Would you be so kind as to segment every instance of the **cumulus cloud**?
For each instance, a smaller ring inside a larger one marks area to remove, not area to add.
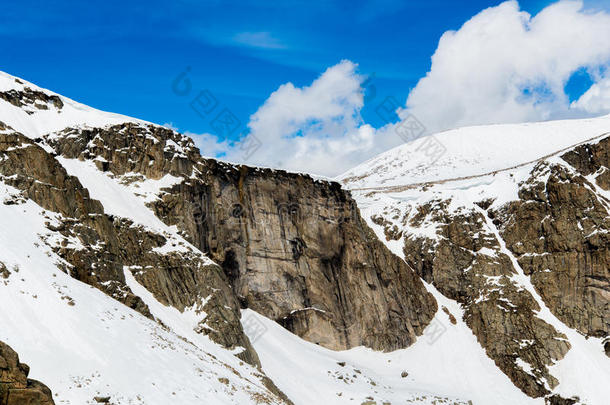
[[[610,112],[610,77],[603,76],[610,65],[610,15],[604,12],[590,13],[584,10],[581,1],[562,1],[549,6],[534,16],[520,10],[517,1],[509,1],[484,10],[465,23],[459,30],[446,32],[441,38],[432,59],[430,71],[417,84],[408,96],[404,107],[397,112],[404,117],[412,113],[431,132],[468,125],[520,122],[601,114]],[[364,122],[360,113],[363,106],[363,77],[357,73],[357,65],[350,61],[344,61],[328,69],[310,85],[300,88],[288,83],[280,86],[250,118],[248,136],[241,145],[233,143],[216,143],[213,135],[205,134],[197,141],[205,155],[218,154],[227,160],[247,163],[332,176],[339,174],[400,143],[396,122],[377,129]],[[563,89],[572,74],[585,68],[596,81],[591,88],[572,104]],[[243,144],[261,144],[254,154],[244,154]]]
[[[360,112],[363,106],[363,91],[361,84],[364,78],[356,72],[357,65],[349,61],[343,61],[329,68],[308,86],[300,88],[288,83],[279,87],[251,117],[248,125],[251,135],[261,142],[261,146],[248,162],[250,163],[327,175],[335,175],[352,167],[370,156],[374,151],[378,153],[386,149],[388,145],[378,138],[378,131],[361,120]],[[244,153],[237,146],[228,150],[225,157],[229,160],[240,160]],[[398,143],[398,139],[394,139],[394,144]]]
[[[576,101],[571,104],[571,108],[582,110],[592,114],[602,114],[610,111],[610,77],[601,80],[594,84]]]
[[[201,154],[206,157],[217,158],[224,158],[228,152],[233,150],[234,146],[230,144],[227,140],[219,140],[217,136],[209,133],[197,134],[188,131],[184,133],[188,137],[192,138],[195,144],[200,150]],[[243,162],[243,158],[233,159],[234,162]]]
[[[406,107],[431,128],[438,130],[476,124],[535,121],[575,115],[578,111],[571,111],[568,97],[563,90],[572,73],[583,67],[594,72],[610,61],[610,15],[603,12],[591,13],[585,12],[581,1],[563,1],[549,6],[534,16],[520,10],[517,1],[509,1],[484,10],[464,24],[459,30],[446,32],[441,38],[432,59],[431,70],[418,83],[407,99]],[[574,108],[582,106],[575,103]]]

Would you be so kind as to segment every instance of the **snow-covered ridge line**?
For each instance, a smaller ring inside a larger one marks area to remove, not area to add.
[[[65,106],[58,110],[38,110],[34,108],[27,110],[22,107],[18,107],[0,98],[0,122],[4,122],[15,130],[32,139],[53,135],[69,128],[82,129],[106,128],[125,123],[133,123],[146,126],[165,127],[161,125],[119,114],[102,111],[88,106],[22,79],[0,71],[0,92],[9,92],[14,91],[21,92],[27,89],[43,93],[49,96],[59,97]],[[272,172],[283,172],[294,175],[309,176],[314,182],[337,183],[335,179],[303,172],[289,171],[270,167],[247,165],[255,172],[268,170]],[[206,159],[213,159],[223,164],[229,165],[235,168],[240,167],[240,163],[226,161],[206,154],[206,151],[200,151],[200,155]],[[187,136],[176,131],[172,131],[192,140]]]
[[[350,189],[358,189],[399,186],[407,184],[436,182],[444,179],[468,177],[510,168],[542,157],[591,139],[610,131],[610,115],[595,118],[540,122],[534,123],[486,125],[460,128],[416,139],[381,154],[337,177],[344,184],[348,185]]]
[[[147,125],[161,126],[151,122],[117,113],[100,110],[85,104],[81,103],[63,95],[46,88],[41,87],[20,77],[14,76],[0,70],[0,92],[18,91],[19,92],[29,89],[34,91],[43,93],[49,96],[54,96],[59,97],[64,104],[75,110],[74,113],[78,113],[83,114],[83,118],[91,118],[91,114],[97,114],[100,118],[104,118],[108,121],[107,124],[101,124],[98,126],[111,125],[114,123],[131,122]],[[85,121],[81,122],[86,125],[92,126],[91,122]],[[5,113],[4,109],[0,107],[0,112]],[[57,115],[61,115],[64,112],[62,111]],[[0,100],[1,104],[5,100]],[[42,112],[48,111],[39,111],[38,114]],[[71,126],[67,124],[65,127]]]
[[[345,186],[351,191],[375,191],[392,193],[428,185],[449,183],[450,182],[474,179],[488,176],[516,169],[535,163],[539,162],[560,154],[581,145],[603,139],[605,137],[610,135],[610,131],[604,133],[574,144],[532,160],[521,163],[508,167],[476,175],[456,177],[432,181],[389,186],[368,187],[360,188],[355,187],[353,188],[349,187],[349,183]]]

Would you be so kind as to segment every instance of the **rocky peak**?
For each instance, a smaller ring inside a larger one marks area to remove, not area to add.
[[[127,173],[138,173],[150,179],[158,179],[167,174],[190,177],[194,166],[200,158],[198,150],[191,139],[172,130],[154,125],[150,125],[131,123],[124,123],[100,128],[67,128],[59,132],[50,134],[44,137],[45,141],[60,155],[68,159],[93,160],[100,171],[109,171],[116,175],[123,175]]]

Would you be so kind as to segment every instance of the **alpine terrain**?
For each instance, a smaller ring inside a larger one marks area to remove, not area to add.
[[[171,129],[121,115],[99,111],[5,73],[0,73],[0,405],[103,404],[484,404],[572,404],[607,405],[610,394],[610,116],[592,119],[462,128],[418,139],[386,152],[333,180],[280,170],[231,164],[203,156],[191,139]]]

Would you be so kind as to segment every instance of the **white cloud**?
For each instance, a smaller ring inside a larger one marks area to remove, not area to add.
[[[202,156],[214,158],[218,157],[223,158],[226,153],[232,149],[228,142],[226,140],[222,141],[219,141],[217,136],[208,133],[198,134],[193,133],[188,131],[183,134],[193,139],[194,143],[200,150]],[[236,159],[235,162],[241,161],[244,159]]]
[[[572,103],[571,107],[575,109],[579,109],[592,114],[602,114],[610,112],[610,78],[605,78],[592,85],[590,89],[586,92],[576,101]]]
[[[233,41],[241,45],[258,48],[273,49],[280,49],[285,48],[285,45],[281,43],[281,41],[275,37],[269,32],[242,32],[237,34],[233,37]]]
[[[363,103],[362,77],[356,73],[357,66],[349,61],[343,61],[329,68],[309,86],[299,88],[290,83],[280,86],[251,117],[248,125],[251,135],[257,138],[262,145],[247,163],[326,175],[335,175],[350,168],[371,156],[399,143],[399,137],[393,136],[389,144],[380,139],[378,131],[363,122],[360,113]],[[227,150],[226,159],[237,161],[243,160],[244,153],[240,148],[234,147]]]
[[[441,38],[437,49],[432,58],[431,70],[418,83],[407,99],[407,108],[432,129],[439,130],[475,124],[534,121],[561,117],[576,113],[570,110],[569,100],[564,91],[565,84],[573,73],[583,67],[594,70],[610,61],[610,15],[603,12],[592,14],[585,12],[581,1],[563,1],[549,6],[534,17],[520,10],[517,1],[509,1],[484,10],[467,22],[457,31],[448,31]]]
[[[408,96],[403,114],[413,113],[431,132],[468,125],[533,121],[610,112],[610,78],[604,78],[603,73],[610,71],[610,14],[603,12],[591,13],[584,11],[582,1],[561,1],[546,8],[534,17],[520,10],[517,1],[509,1],[484,10],[469,20],[457,31],[445,32],[432,58],[431,69]],[[309,86],[299,88],[290,83],[280,86],[249,119],[250,141],[256,138],[263,145],[252,155],[245,155],[242,147],[225,143],[215,145],[213,136],[206,134],[197,141],[206,156],[222,153],[227,160],[247,163],[332,176],[339,174],[400,143],[394,123],[377,130],[363,122],[360,114],[363,104],[362,76],[357,73],[357,65],[349,61],[343,61],[328,69]],[[583,67],[590,72],[597,82],[577,102],[570,104],[564,88],[571,75]]]

